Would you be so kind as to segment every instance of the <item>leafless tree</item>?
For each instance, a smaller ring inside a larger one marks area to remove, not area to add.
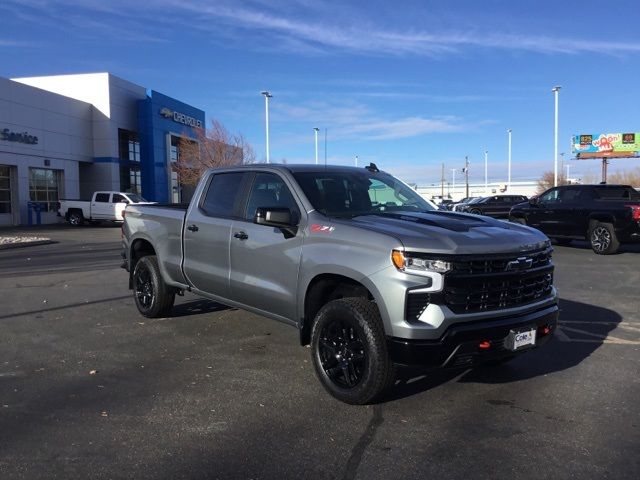
[[[196,129],[196,139],[181,138],[179,145],[179,159],[172,167],[178,174],[181,183],[185,185],[196,185],[204,172],[210,168],[255,163],[255,153],[251,146],[241,134],[232,134],[218,121],[213,118],[209,129]]]
[[[543,173],[542,177],[537,181],[537,194],[540,194],[554,186],[554,172],[548,171]],[[564,185],[569,184],[565,175],[559,172],[558,177],[558,185]]]
[[[630,185],[636,187],[640,187],[640,168],[634,168],[636,169],[622,171],[609,174],[607,179],[607,183],[615,184],[619,184]]]

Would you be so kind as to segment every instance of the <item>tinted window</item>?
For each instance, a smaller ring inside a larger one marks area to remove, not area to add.
[[[631,187],[626,187],[623,186],[619,187],[595,187],[596,198],[602,199],[633,200],[640,199],[640,194]]]
[[[127,199],[123,196],[119,194],[113,194],[112,201],[112,203],[129,203]]]
[[[245,219],[254,220],[257,207],[269,207],[288,208],[293,212],[298,212],[298,207],[289,189],[280,177],[271,173],[257,173],[254,180],[250,193],[245,215]]]
[[[96,193],[95,200],[97,202],[109,202],[109,198],[110,194],[106,193],[98,193],[97,195]]]
[[[371,172],[364,169],[360,171],[352,170],[336,171],[300,172],[293,174],[308,199],[316,210],[328,216],[341,216],[350,217],[369,214],[379,214],[402,211],[422,211],[435,209],[412,189],[400,181],[389,175],[382,172]]]
[[[201,208],[205,214],[210,216],[233,217],[237,211],[242,192],[242,184],[245,173],[240,172],[236,173],[223,173],[214,175],[210,182],[206,195],[201,205]]]
[[[539,201],[543,203],[553,203],[558,201],[559,195],[559,190],[557,189],[553,189],[546,192],[542,195],[541,194],[540,199]]]

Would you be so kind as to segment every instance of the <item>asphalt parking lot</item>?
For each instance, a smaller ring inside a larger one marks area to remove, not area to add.
[[[555,248],[556,282],[561,298],[560,331],[547,347],[521,356],[507,366],[435,373],[404,369],[394,392],[378,405],[362,407],[344,405],[326,394],[314,376],[308,349],[298,346],[296,331],[288,326],[187,295],[179,300],[172,317],[152,320],[139,316],[127,287],[127,274],[120,266],[120,229],[111,227],[55,228],[34,230],[58,243],[0,251],[0,478],[308,478],[312,479],[433,478],[640,478],[640,246],[627,247],[618,255],[604,257],[593,254],[585,245]]]

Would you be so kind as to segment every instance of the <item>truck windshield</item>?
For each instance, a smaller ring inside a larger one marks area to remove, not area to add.
[[[380,172],[370,172],[364,169],[361,171],[338,171],[296,172],[294,176],[314,208],[325,215],[335,217],[353,217],[361,215],[382,214],[390,212],[407,211],[417,212],[435,210],[431,205],[412,189],[402,182],[387,174]]]

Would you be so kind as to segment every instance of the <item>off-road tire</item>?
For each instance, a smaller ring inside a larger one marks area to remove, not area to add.
[[[324,305],[317,314],[314,320],[311,335],[311,347],[312,359],[317,376],[325,389],[333,396],[339,400],[349,404],[368,404],[379,398],[395,382],[395,367],[388,353],[385,334],[379,311],[375,303],[363,298],[354,298],[336,299]],[[340,339],[330,334],[342,331],[345,343],[341,344]],[[347,374],[352,381],[357,378],[356,372],[360,373],[358,379],[347,385]],[[334,325],[345,325],[348,331],[340,328],[336,329]],[[357,352],[352,356],[349,362],[349,352]],[[360,355],[364,358],[358,365],[359,359]],[[335,362],[335,367],[327,367]]]
[[[617,238],[613,225],[611,223],[597,222],[593,222],[589,231],[589,241],[593,251],[597,254],[604,255],[608,255],[616,253],[618,251],[620,244]]]
[[[157,259],[155,255],[143,256],[136,264],[133,274],[133,291],[135,304],[141,314],[146,317],[150,318],[154,318],[166,316],[171,310],[173,306],[175,298],[175,289],[166,285],[159,270]]]
[[[77,211],[73,211],[69,213],[68,217],[68,221],[70,225],[80,227],[78,226],[82,226],[85,220],[83,215],[81,212]]]

